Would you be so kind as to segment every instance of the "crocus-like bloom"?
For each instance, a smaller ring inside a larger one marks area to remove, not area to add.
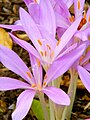
[[[64,10],[63,14],[61,14],[62,10],[59,9],[62,7],[60,2],[59,2],[56,0],[55,1],[55,5],[53,6],[55,13],[56,17],[56,21],[57,27],[61,27],[57,29],[58,35],[60,38],[62,33],[63,34],[64,31],[76,20],[79,16],[83,16],[78,27],[78,30],[76,34],[74,35],[80,38],[82,40],[87,40],[88,35],[90,35],[90,7],[87,12],[87,15],[85,11],[83,11],[84,5],[85,0],[74,0],[74,7],[75,17],[70,14],[66,5],[64,4],[65,11],[64,9],[63,12]],[[72,1],[71,2],[72,4]]]
[[[20,20],[24,30],[27,34],[31,40],[33,44],[35,47],[35,48],[31,46],[31,45],[26,42],[22,40],[22,41],[16,37],[14,35],[10,34],[14,41],[17,43],[22,47],[28,51],[29,53],[36,55],[36,51],[37,53],[37,56],[36,57],[42,61],[42,64],[45,69],[46,70],[54,60],[58,58],[58,57],[62,51],[63,49],[70,40],[74,34],[77,30],[77,28],[81,19],[82,18],[79,18],[68,28],[59,41],[58,41],[50,34],[48,32],[44,27],[40,26],[35,23],[31,17],[25,10],[21,8],[20,11]],[[69,46],[73,48],[75,47],[73,46]],[[65,50],[68,51],[70,50]],[[33,52],[32,50],[33,48]],[[36,47],[36,50],[35,49]],[[64,52],[65,54],[65,51]],[[35,54],[34,53],[35,51]]]
[[[39,60],[32,55],[30,55],[31,59],[31,61],[33,76],[32,74],[28,68],[18,55],[13,51],[1,45],[0,46],[0,61],[8,68],[12,71],[19,75],[23,78],[25,82],[17,80],[17,79],[6,77],[0,77],[0,90],[3,91],[17,89],[24,89],[24,90],[19,96],[17,100],[16,108],[12,115],[12,119],[15,120],[21,120],[25,117],[28,112],[30,108],[34,97],[36,93],[42,92],[46,94],[51,100],[57,104],[65,105],[69,105],[70,104],[70,100],[67,94],[63,91],[61,89],[50,86],[48,88],[47,84],[51,81],[57,76],[58,78],[58,70],[61,70],[56,68],[55,68],[56,70],[55,71],[50,69],[46,74],[43,81],[42,80],[42,67]]]

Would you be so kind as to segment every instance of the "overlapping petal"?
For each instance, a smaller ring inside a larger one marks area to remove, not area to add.
[[[33,78],[32,76],[32,81],[31,79],[28,75],[27,72],[31,73],[30,72],[30,71],[26,65],[18,55],[13,51],[1,45],[0,46],[0,60],[3,64],[3,65],[9,69],[10,70],[21,76],[23,78],[28,82],[31,83],[33,83]]]
[[[84,68],[89,71],[90,71],[90,63],[89,63],[85,65],[84,64]]]
[[[20,94],[17,100],[16,108],[12,115],[12,119],[15,120],[21,120],[25,117],[29,110],[31,106],[35,93],[35,91],[33,90],[26,90]]]
[[[30,85],[26,83],[13,78],[5,77],[0,77],[0,90],[3,91],[9,90],[20,89],[30,89]]]
[[[57,104],[65,105],[69,105],[70,104],[70,100],[68,95],[62,90],[61,89],[49,86],[50,87],[45,87],[47,88],[43,89],[43,91],[51,100]]]
[[[66,45],[70,40],[73,36],[77,30],[77,28],[81,20],[81,17],[79,17],[70,27],[66,30],[60,39],[61,40],[59,45],[57,47],[56,45],[55,52],[55,58],[57,56]]]
[[[48,70],[46,74],[47,78],[45,80],[46,83],[52,82],[51,81],[56,79],[58,77],[64,73],[71,67],[74,62],[77,62],[75,61],[79,59],[78,58],[82,55],[85,50],[86,46],[87,45],[83,44],[81,45],[71,52],[56,60],[55,60]]]
[[[78,66],[77,69],[82,82],[88,91],[90,92],[90,74],[87,70],[80,66]]]

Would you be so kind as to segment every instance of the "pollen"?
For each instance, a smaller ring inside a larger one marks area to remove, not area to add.
[[[49,50],[51,50],[50,44],[49,46],[48,44],[46,45]]]
[[[37,40],[40,46],[42,46],[42,43],[39,39]]]
[[[40,67],[40,63],[39,59],[36,59],[36,61],[38,65],[38,67]]]
[[[30,77],[28,78],[32,78],[31,73],[30,72],[26,72],[26,74]]]
[[[80,5],[80,0],[78,0],[78,10],[80,10],[81,4]]]
[[[60,44],[61,40],[62,39],[59,39],[56,45],[58,46]]]

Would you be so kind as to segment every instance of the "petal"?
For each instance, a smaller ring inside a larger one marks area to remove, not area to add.
[[[39,30],[38,29],[35,23],[29,14],[22,8],[20,8],[20,19],[23,27],[25,31],[34,45],[38,51],[41,51],[41,47],[39,43],[38,44],[38,39],[41,40],[42,38],[42,37]]]
[[[39,59],[34,56],[31,54],[30,55],[30,59],[33,73],[35,80],[36,84],[42,85],[42,67]]]
[[[74,11],[75,15],[75,18],[78,18],[81,14],[82,16],[83,12],[85,0],[74,0],[74,9],[75,13]]]
[[[70,103],[70,99],[68,95],[62,90],[61,89],[49,86],[50,87],[46,87],[46,88],[42,90],[51,100],[57,104],[65,105],[69,105]]]
[[[73,3],[73,0],[63,0],[63,3],[64,1],[69,9]]]
[[[60,39],[61,40],[59,45],[57,46],[56,44],[55,52],[55,56],[53,57],[56,57],[66,45],[70,40],[73,36],[77,30],[77,28],[80,22],[81,18],[80,16],[70,27],[66,30]]]
[[[82,67],[80,66],[78,66],[77,69],[82,82],[88,91],[90,92],[90,73]]]
[[[29,53],[34,55],[35,56],[39,59],[40,59],[39,55],[35,48],[30,44],[27,42],[23,40],[21,40],[15,36],[13,34],[9,33],[13,40],[23,48],[29,52]]]
[[[90,63],[89,63],[85,65],[84,64],[84,68],[89,71],[90,71]]]
[[[15,120],[22,120],[27,114],[31,106],[35,93],[35,91],[33,90],[26,90],[20,94],[17,100],[16,108],[12,115],[12,119]]]
[[[31,3],[30,5],[29,3],[28,10],[31,16],[35,22],[36,24],[40,24],[40,5],[35,3]]]
[[[26,65],[18,55],[13,51],[9,49],[8,48],[1,45],[0,46],[0,61],[1,61],[4,66],[5,64],[5,68],[6,67],[10,70],[21,76],[23,78],[28,82],[31,83],[33,83],[33,77],[32,77],[30,78],[27,73],[28,71],[31,75],[30,71]],[[32,80],[30,79],[32,78]]]
[[[56,32],[56,24],[54,11],[51,4],[49,0],[41,0],[40,3],[40,25],[45,27],[48,32],[53,33],[51,34],[55,36]]]
[[[0,26],[1,28],[12,29],[10,30],[15,31],[19,30],[23,31],[23,27],[20,25],[6,25],[0,24]]]
[[[13,78],[5,77],[0,77],[0,91],[12,90],[17,89],[26,89],[30,88],[30,85],[26,83]]]
[[[70,68],[72,64],[76,62],[77,59],[78,61],[78,58],[82,55],[85,50],[86,46],[87,45],[83,44],[81,45],[71,52],[67,54],[66,54],[62,57],[54,61],[53,63],[48,70],[46,74],[47,76],[47,77],[45,80],[46,83],[52,82],[51,81],[56,79],[58,77],[64,73]]]

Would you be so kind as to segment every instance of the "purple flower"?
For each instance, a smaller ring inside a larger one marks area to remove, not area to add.
[[[63,91],[61,89],[50,86],[48,88],[47,84],[54,78],[55,74],[56,71],[57,73],[57,68],[54,69],[56,69],[55,72],[50,70],[49,72],[48,70],[45,76],[43,82],[42,79],[42,67],[39,60],[32,55],[29,57],[31,57],[31,61],[33,76],[32,74],[28,68],[25,64],[15,52],[1,45],[0,46],[0,59],[3,64],[12,71],[19,75],[23,78],[25,82],[17,80],[17,79],[6,77],[0,77],[0,90],[3,91],[17,89],[24,89],[24,90],[19,96],[17,100],[16,108],[12,115],[12,119],[15,120],[20,120],[24,118],[28,112],[30,108],[34,97],[37,92],[44,92],[51,100],[57,104],[68,105],[70,104],[70,101],[68,95]],[[49,76],[49,74],[51,75],[52,73],[52,76]],[[58,75],[59,74],[55,75],[58,76]]]
[[[19,45],[25,49],[30,53],[38,56],[35,57],[38,57],[39,60],[42,61],[43,66],[47,69],[49,65],[53,63],[52,62],[56,59],[60,57],[57,56],[59,56],[63,49],[70,40],[74,34],[77,30],[78,25],[81,19],[82,18],[79,18],[68,28],[59,41],[58,41],[49,33],[48,32],[45,28],[39,25],[37,27],[37,25],[32,18],[25,10],[21,8],[20,11],[20,21],[22,25],[24,30],[27,34],[31,40],[33,44],[35,47],[35,48],[31,46],[31,45],[24,41],[19,39],[13,35],[11,34],[10,34],[14,41],[19,44]],[[65,50],[68,51],[69,53],[69,50]],[[71,45],[70,47],[72,47]],[[36,51],[35,49],[36,47]],[[65,51],[64,52],[65,54]]]

